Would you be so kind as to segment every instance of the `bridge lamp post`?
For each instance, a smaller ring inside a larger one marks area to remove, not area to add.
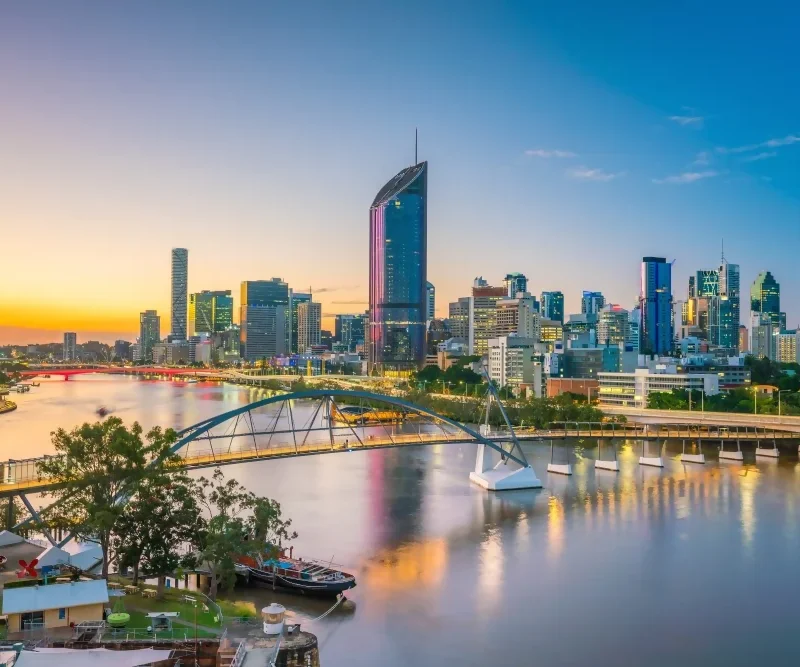
[[[778,415],[780,418],[781,414],[781,394],[790,390],[778,390]]]

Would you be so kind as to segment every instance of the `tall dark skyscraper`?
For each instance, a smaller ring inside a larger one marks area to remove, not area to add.
[[[729,263],[723,258],[718,273],[719,295],[717,299],[717,311],[718,333],[716,344],[737,353],[739,349],[740,305],[740,280],[739,265]]]
[[[560,291],[541,292],[541,311],[543,318],[559,322],[563,324],[564,320],[564,294]]]
[[[769,319],[773,327],[785,330],[786,326],[786,315],[780,311],[780,286],[769,271],[759,273],[751,288],[751,312],[760,313],[764,316]]]
[[[652,257],[643,257],[641,269],[641,281],[640,304],[641,309],[640,350],[646,354],[669,354],[673,348],[673,316],[672,309],[673,301],[671,285],[671,263],[667,263],[666,258]]]
[[[369,317],[368,350],[369,371],[381,374],[404,374],[423,367],[426,348],[427,274],[427,162],[421,162],[401,171],[380,190],[370,208],[369,295]]]
[[[188,286],[188,250],[184,248],[173,248],[171,258],[171,331],[175,339],[187,340],[187,308]]]
[[[287,284],[278,278],[267,281],[245,281],[241,283],[240,343],[242,357],[250,361],[286,354],[291,342],[291,322],[289,289]]]

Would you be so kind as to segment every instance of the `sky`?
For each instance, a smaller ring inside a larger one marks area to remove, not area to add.
[[[800,82],[796,32],[800,11],[795,3],[488,2],[208,2],[203,0],[123,3],[29,0],[0,6],[0,344],[56,341],[69,329],[85,340],[134,339],[140,310],[156,308],[169,332],[170,248],[189,248],[189,291],[231,289],[238,300],[240,281],[281,277],[297,290],[313,289],[330,327],[333,313],[362,312],[367,306],[369,205],[382,184],[414,160],[414,129],[419,128],[420,159],[428,160],[428,278],[437,288],[437,315],[446,316],[448,302],[469,294],[474,276],[498,285],[508,271],[526,273],[530,291],[563,290],[568,313],[579,311],[581,290],[601,290],[609,301],[631,308],[637,299],[640,258],[652,254],[674,260],[674,298],[684,299],[689,273],[719,265],[723,240],[726,259],[741,266],[743,322],[747,322],[749,287],[760,270],[771,270],[779,282],[790,327],[800,323]]]

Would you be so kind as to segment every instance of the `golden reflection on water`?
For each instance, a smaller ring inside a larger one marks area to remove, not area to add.
[[[547,534],[548,555],[551,560],[557,560],[563,551],[564,543],[564,508],[562,502],[556,497],[551,495],[548,504],[548,511]],[[586,512],[588,516],[592,512]],[[587,503],[589,498],[587,495]]]
[[[413,587],[431,588],[440,585],[446,571],[448,556],[447,540],[439,538],[420,542],[405,544],[395,549],[381,551],[366,563],[362,577],[371,590],[384,594],[390,594]]]
[[[504,559],[501,528],[496,526],[488,530],[480,545],[478,581],[480,594],[477,598],[478,603],[484,610],[490,610],[499,603],[502,595]]]

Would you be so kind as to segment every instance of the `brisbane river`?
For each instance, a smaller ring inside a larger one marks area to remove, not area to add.
[[[638,452],[626,445],[619,454],[621,472],[594,471],[595,449],[574,442],[574,476],[547,475],[548,446],[524,444],[545,489],[492,494],[469,483],[468,472],[474,466],[475,445],[457,444],[332,454],[232,465],[223,470],[254,492],[277,499],[298,532],[294,555],[331,560],[357,576],[358,586],[347,594],[356,607],[303,626],[319,636],[323,666],[509,665],[581,666],[592,665],[671,667],[678,665],[800,665],[800,468],[796,453],[787,447],[780,461],[755,461],[751,450],[745,450],[745,463],[719,463],[709,447],[706,465],[681,465],[677,460],[678,448],[668,450],[664,470],[637,466]],[[106,376],[84,376],[66,382],[55,378],[26,394],[12,396],[19,409],[0,417],[0,457],[19,459],[51,452],[49,432],[96,419],[95,410],[103,404],[127,422],[181,428],[264,396],[260,390],[214,383],[187,384]],[[331,603],[238,588],[233,597],[252,601],[259,607],[277,598],[302,622],[322,614]]]

